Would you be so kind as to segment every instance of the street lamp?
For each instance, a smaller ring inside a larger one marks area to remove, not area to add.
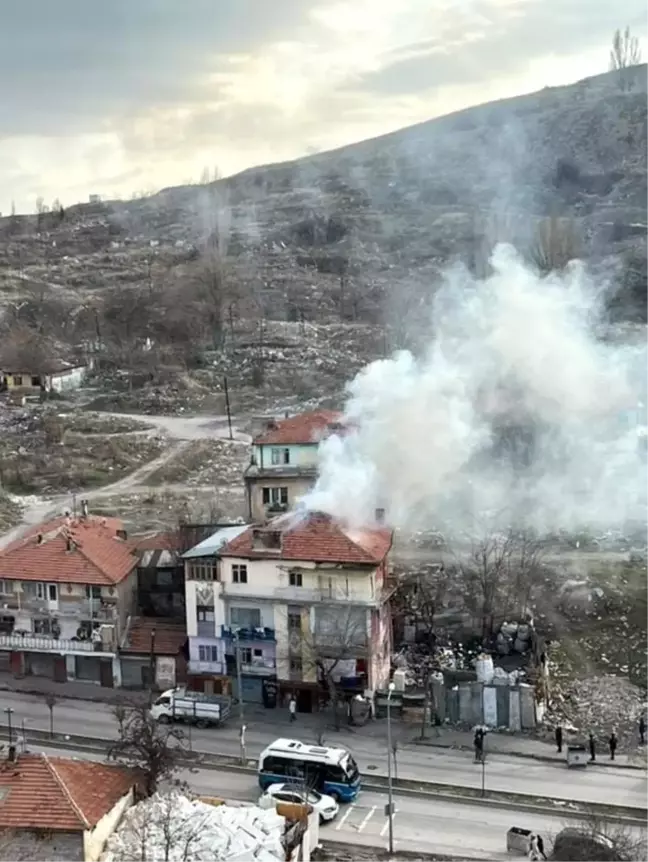
[[[393,798],[392,775],[391,765],[392,751],[391,728],[391,697],[395,687],[394,683],[390,682],[388,686],[387,703],[387,738],[388,760],[388,803],[387,807],[388,825],[388,850],[390,855],[393,855]]]
[[[240,736],[240,755],[242,764],[246,763],[246,757],[245,736],[246,726],[244,722],[244,710],[242,684],[242,675],[240,651],[239,629],[235,629],[235,651],[239,710]]]

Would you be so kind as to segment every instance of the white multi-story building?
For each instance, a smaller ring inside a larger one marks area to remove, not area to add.
[[[391,643],[387,579],[391,532],[385,529],[348,530],[325,515],[313,514],[297,520],[290,512],[259,526],[239,527],[221,531],[185,555],[187,624],[190,648],[190,672],[199,682],[196,687],[207,689],[220,686],[225,675],[230,678],[236,691],[236,652],[237,648],[245,699],[262,701],[271,680],[281,699],[294,692],[301,710],[314,709],[322,692],[324,670],[349,691],[372,692],[388,680]]]

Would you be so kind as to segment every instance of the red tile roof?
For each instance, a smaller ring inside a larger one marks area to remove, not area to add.
[[[91,761],[84,761],[48,756],[44,754],[19,754],[15,762],[4,761],[0,766],[0,829],[32,829],[75,832],[93,828],[137,782],[137,775],[132,771],[124,768]]]
[[[316,443],[329,433],[328,425],[340,423],[343,415],[337,411],[325,410],[319,410],[305,413],[281,420],[277,420],[272,423],[273,427],[269,427],[253,441],[255,445],[294,445]]]
[[[175,531],[159,531],[155,532],[131,536],[131,542],[136,548],[138,552],[159,550],[176,551],[179,545],[179,534]]]
[[[38,525],[0,551],[0,578],[109,586],[121,582],[137,564],[133,544],[116,534],[124,528],[120,519],[91,517],[74,519],[60,518]],[[72,542],[68,551],[68,540]]]
[[[157,619],[145,618],[135,618],[132,623],[128,633],[127,644],[119,651],[129,653],[150,654],[152,630],[155,630],[153,655],[175,656],[181,651],[187,639],[186,628],[184,624],[168,622]]]
[[[227,544],[220,552],[220,556],[239,557],[251,559],[269,557],[286,560],[377,565],[383,561],[392,546],[392,532],[385,528],[350,530],[333,520],[330,516],[319,513],[310,513],[302,517],[294,513],[277,517],[262,526],[253,526]],[[281,533],[281,553],[253,548],[253,535],[255,530]]]

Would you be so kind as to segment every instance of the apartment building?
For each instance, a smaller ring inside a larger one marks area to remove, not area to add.
[[[293,508],[298,499],[312,487],[317,477],[317,453],[319,442],[331,433],[341,433],[345,429],[341,422],[341,414],[334,411],[320,410],[268,422],[265,431],[253,440],[251,462],[244,475],[249,521],[259,522]]]
[[[197,678],[195,685],[203,690],[223,690],[223,680],[228,678],[232,690],[236,693],[236,653],[238,648],[244,699],[273,705],[277,693],[281,703],[294,692],[300,711],[316,709],[323,689],[322,666],[329,668],[337,682],[349,691],[371,693],[388,680],[391,645],[391,630],[389,614],[388,557],[392,539],[389,529],[348,530],[324,514],[311,514],[298,520],[289,512],[261,525],[231,528],[232,534],[213,537],[212,546],[194,549],[186,555],[187,627],[190,638],[190,670]]]
[[[63,517],[38,525],[0,551],[0,667],[20,675],[44,676],[58,681],[83,680],[109,687],[121,685],[121,670],[118,651],[120,640],[134,607],[137,560],[120,519],[92,517],[84,504],[84,514],[77,518]]]

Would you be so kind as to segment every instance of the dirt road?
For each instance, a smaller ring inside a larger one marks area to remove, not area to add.
[[[109,485],[77,492],[77,498],[90,500],[147,489],[148,476],[183,453],[193,441],[204,439],[229,439],[228,421],[226,416],[155,416],[139,414],[109,413],[105,415],[123,419],[127,418],[154,427],[143,433],[159,434],[175,441],[159,457],[140,467],[129,475]],[[24,530],[44,520],[61,514],[70,507],[71,497],[70,493],[45,498],[29,497],[22,500],[24,507],[22,522],[17,527],[0,537],[0,549],[21,535]],[[243,446],[250,445],[251,437],[237,430],[233,419],[233,439]],[[196,490],[196,486],[175,483],[167,489],[178,492]],[[156,485],[156,491],[166,490],[164,485]],[[129,433],[142,434],[137,430]]]

